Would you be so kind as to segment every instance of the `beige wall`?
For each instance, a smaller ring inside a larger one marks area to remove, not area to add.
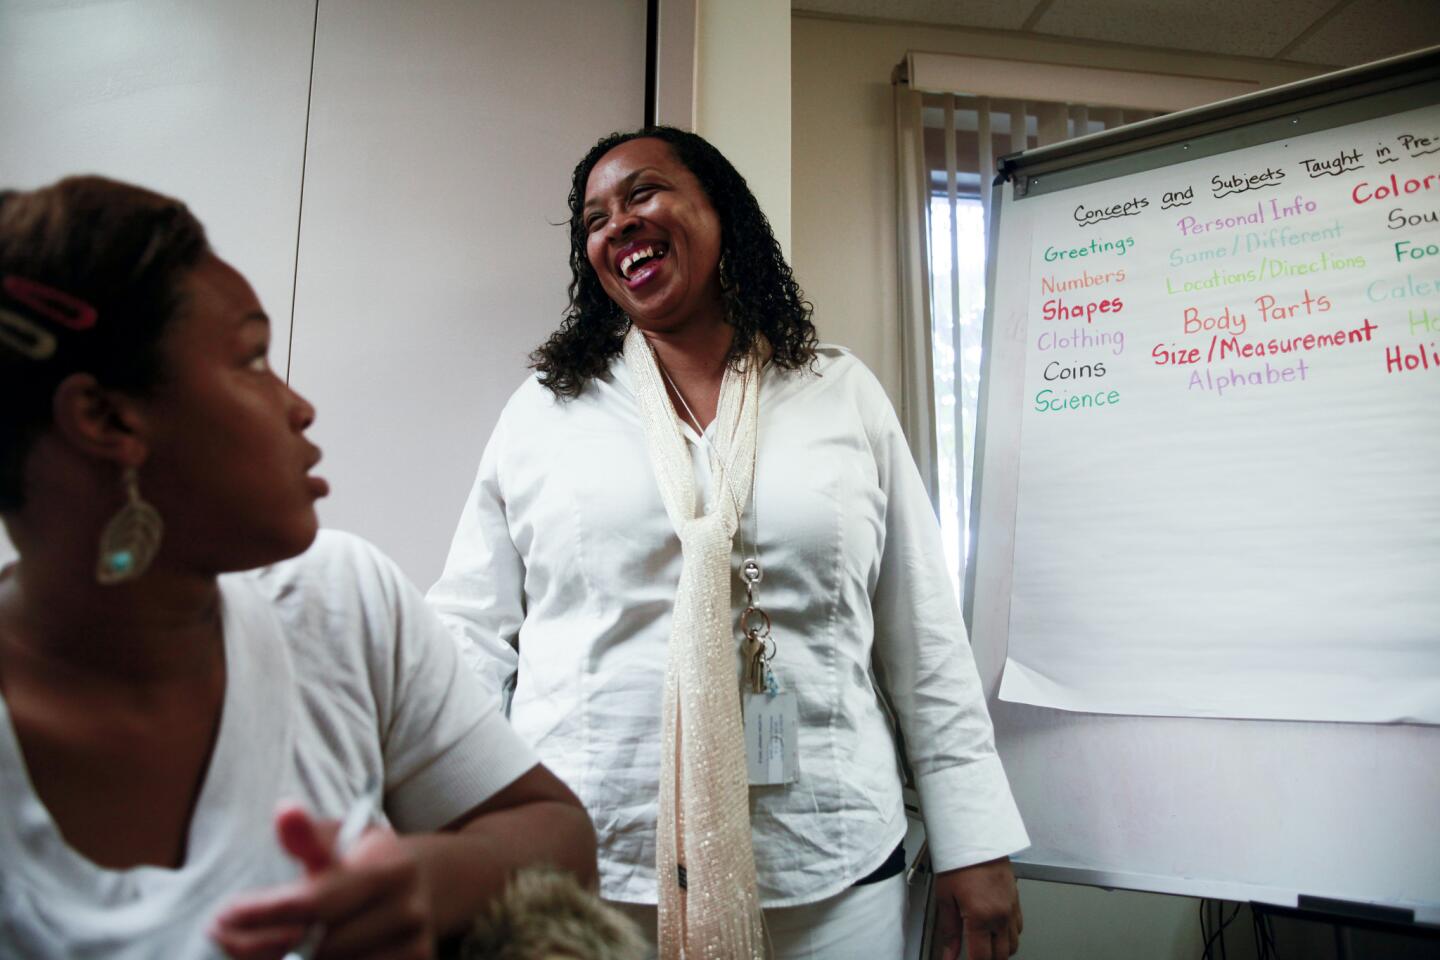
[[[696,132],[719,148],[747,180],[768,217],[783,250],[791,251],[791,5],[788,0],[698,0],[696,39]]]
[[[864,23],[796,15],[792,23],[791,260],[801,285],[814,305],[822,339],[849,345],[878,375],[894,401],[898,401],[899,341],[897,319],[894,144],[891,72],[909,50],[949,53],[1216,78],[1256,80],[1267,86],[1301,79],[1323,69],[1120,46],[1053,41],[1041,42],[1002,32]]]
[[[746,178],[766,214],[784,251],[791,251],[791,17],[789,0],[698,0],[695,102],[695,130],[716,145]]]

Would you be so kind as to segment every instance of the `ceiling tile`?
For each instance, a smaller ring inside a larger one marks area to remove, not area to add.
[[[1020,29],[1040,0],[792,0],[792,10],[877,19],[909,21],[942,25],[952,25],[1015,30]]]
[[[1033,27],[1039,33],[1166,48],[1192,50],[1243,56],[1271,57],[1336,5],[1337,0],[1287,0],[1279,3],[1260,0],[1206,0],[1200,3],[1165,0],[1056,0]]]
[[[1440,44],[1440,0],[1357,0],[1325,23],[1312,35],[1286,54],[1287,59],[1347,66],[1363,63],[1430,46]]]

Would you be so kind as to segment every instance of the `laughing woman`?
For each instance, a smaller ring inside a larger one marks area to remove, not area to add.
[[[581,806],[506,725],[491,694],[462,666],[446,631],[392,564],[359,539],[318,533],[314,502],[327,488],[312,471],[320,452],[304,437],[315,411],[267,366],[270,325],[246,279],[211,252],[200,224],[178,201],[98,178],[75,178],[35,192],[0,194],[0,513],[20,559],[0,575],[0,953],[31,958],[277,956],[305,941],[323,957],[425,957],[439,938],[459,931],[520,864],[540,859],[593,878],[593,833]],[[339,843],[331,817],[373,803],[389,823]]]
[[[962,926],[970,958],[1006,957],[1016,948],[1021,918],[1008,856],[1028,842],[994,748],[989,719],[942,554],[937,524],[891,407],[875,378],[845,350],[817,344],[809,312],[754,197],[734,167],[700,136],[662,127],[601,140],[575,168],[570,197],[570,310],[560,329],[534,355],[537,374],[516,393],[499,418],[432,600],[461,637],[464,656],[498,688],[513,682],[512,721],[587,805],[599,830],[602,893],[649,925],[662,957],[761,957],[768,937],[778,957],[896,959],[902,944],[904,815],[898,757],[879,693],[893,703],[918,782],[938,880],[940,934],[957,951]]]

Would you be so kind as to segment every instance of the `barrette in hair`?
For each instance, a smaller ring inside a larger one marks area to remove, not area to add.
[[[84,300],[45,284],[15,275],[6,275],[0,282],[5,292],[13,299],[46,319],[75,331],[84,331],[94,326],[98,318],[97,310]]]
[[[55,353],[57,343],[53,334],[26,318],[0,306],[0,344],[11,348],[32,360],[41,361],[48,359]]]

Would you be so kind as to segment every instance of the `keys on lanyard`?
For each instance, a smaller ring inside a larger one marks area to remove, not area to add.
[[[775,654],[776,647],[771,635],[771,621],[769,615],[755,603],[755,587],[763,578],[763,571],[755,558],[747,558],[742,564],[741,575],[745,582],[747,594],[747,605],[740,617],[740,630],[742,635],[741,652],[745,667],[743,682],[744,689],[751,693],[774,692],[775,684],[769,665]]]
[[[744,667],[741,696],[748,783],[753,787],[785,785],[798,780],[799,711],[797,697],[793,692],[783,691],[769,665],[776,652],[776,644],[771,635],[771,618],[756,602],[755,588],[764,575],[758,560],[752,557],[744,560],[740,570],[747,589],[747,604],[740,617],[741,649]]]

